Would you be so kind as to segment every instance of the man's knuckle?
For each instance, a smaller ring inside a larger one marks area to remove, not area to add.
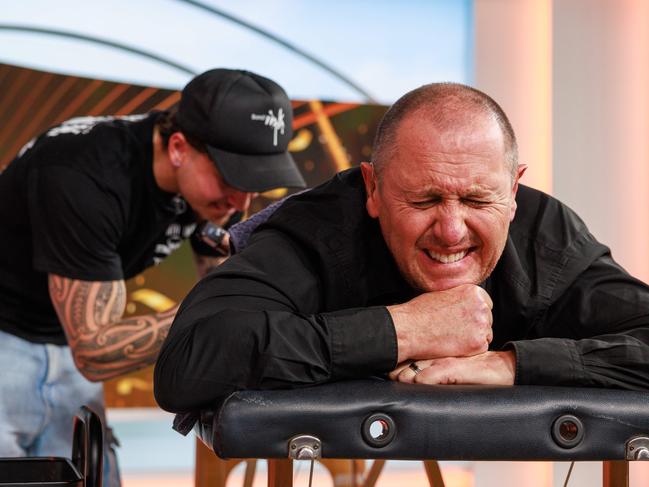
[[[469,348],[470,352],[476,353],[480,353],[486,350],[486,343],[484,334],[474,334],[469,344]]]
[[[483,311],[477,313],[475,319],[475,325],[478,332],[484,332],[485,329],[491,327],[491,314]]]

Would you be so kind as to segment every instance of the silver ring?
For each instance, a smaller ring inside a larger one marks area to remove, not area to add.
[[[419,374],[422,370],[423,369],[420,369],[416,362],[413,362],[409,364],[409,368],[415,373],[415,375]]]

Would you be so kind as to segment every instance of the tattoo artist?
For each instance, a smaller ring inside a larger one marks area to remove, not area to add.
[[[0,244],[0,414],[0,457],[71,455],[72,417],[82,404],[88,404],[104,418],[102,382],[153,364],[178,308],[145,316],[124,317],[127,295],[124,281],[161,261],[190,237],[200,275],[227,257],[227,233],[220,229],[239,219],[257,193],[279,187],[305,187],[305,183],[286,148],[292,136],[292,108],[284,89],[268,79],[246,71],[215,69],[195,77],[184,89],[177,110],[122,117],[78,117],[50,129],[27,144],[0,175],[0,221],[4,229]],[[121,484],[113,449],[105,445],[104,486],[115,487]]]

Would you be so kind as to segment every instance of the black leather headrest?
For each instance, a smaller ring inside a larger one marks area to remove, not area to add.
[[[230,395],[220,409],[212,414],[204,414],[196,429],[202,440],[222,458],[287,458],[289,440],[296,435],[309,434],[321,439],[323,458],[362,458],[471,460],[624,460],[626,442],[637,436],[649,436],[649,393],[600,389],[532,386],[496,387],[474,386],[429,386],[402,384],[386,381],[364,380],[334,383],[303,389],[268,391],[243,391]],[[371,423],[383,436],[368,430]]]

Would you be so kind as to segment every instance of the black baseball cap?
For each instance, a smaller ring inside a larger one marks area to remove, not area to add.
[[[183,88],[177,114],[177,122],[182,131],[204,143],[209,155],[227,184],[242,191],[251,192],[261,192],[280,187],[307,187],[304,179],[287,149],[292,136],[292,108],[288,96],[280,86],[271,80],[248,71],[224,69],[214,69],[196,76]]]

